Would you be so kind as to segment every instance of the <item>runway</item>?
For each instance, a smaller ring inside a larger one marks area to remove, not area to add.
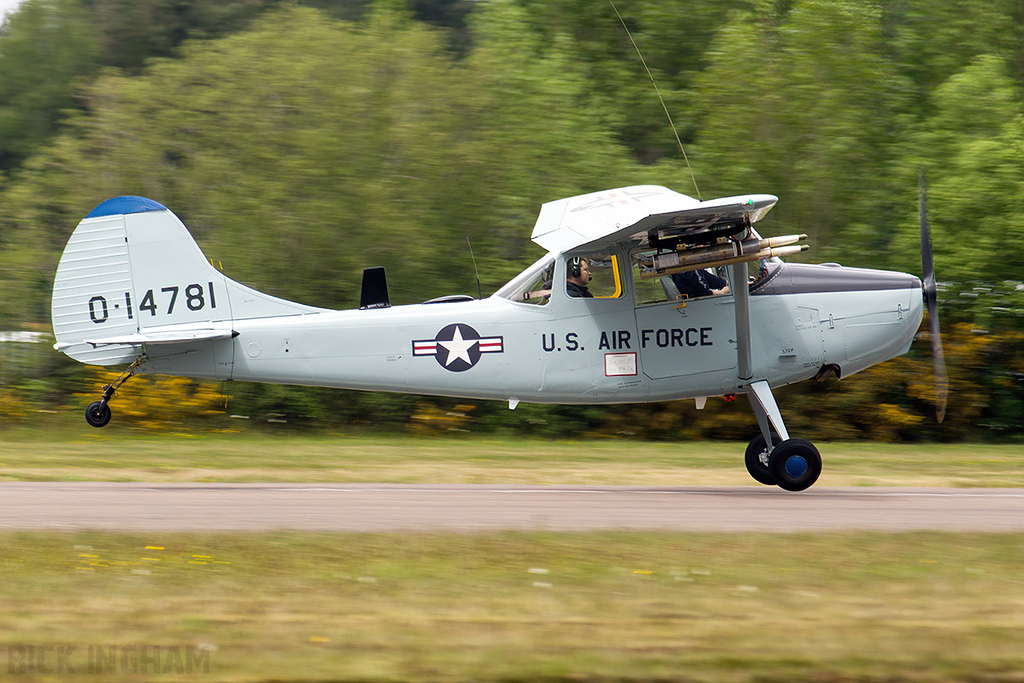
[[[175,484],[79,482],[0,482],[0,530],[241,531],[291,530],[365,532],[483,532],[503,530],[586,531],[620,529],[703,531],[818,532],[848,530],[910,531],[921,530],[1005,532],[1024,531],[1024,489],[838,488],[814,488],[801,493],[788,493],[773,487],[687,487],[351,484]]]

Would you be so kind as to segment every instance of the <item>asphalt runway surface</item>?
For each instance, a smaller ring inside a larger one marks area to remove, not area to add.
[[[849,530],[907,531],[921,530],[1005,532],[1024,531],[1024,489],[852,488],[815,488],[792,494],[773,487],[505,486],[499,485],[121,483],[89,482],[0,482],[0,530],[237,531],[287,530],[365,532],[483,532],[503,530],[592,531],[606,529],[709,531],[815,532]]]

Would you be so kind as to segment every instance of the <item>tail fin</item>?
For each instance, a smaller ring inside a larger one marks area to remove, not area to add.
[[[54,282],[51,312],[57,349],[78,361],[98,365],[115,365],[130,362],[140,355],[144,345],[231,337],[233,320],[311,313],[323,310],[265,295],[228,279],[210,264],[181,221],[160,203],[141,197],[123,196],[100,203],[75,229],[61,257]]]

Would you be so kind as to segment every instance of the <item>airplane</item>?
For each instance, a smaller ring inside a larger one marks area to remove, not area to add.
[[[934,273],[922,279],[906,273],[786,262],[781,258],[808,249],[802,234],[762,239],[753,226],[778,202],[774,195],[756,194],[701,201],[661,186],[641,185],[585,194],[543,204],[531,237],[547,253],[486,299],[457,294],[410,305],[390,305],[384,268],[364,269],[359,309],[333,310],[304,305],[262,293],[230,279],[211,265],[182,222],[161,203],[139,196],[114,197],[98,205],[76,227],[59,261],[52,294],[52,320],[57,350],[85,364],[129,367],[85,410],[88,424],[101,428],[111,420],[110,402],[116,390],[135,373],[156,373],[202,379],[251,381],[508,401],[511,410],[523,401],[546,404],[603,404],[693,399],[701,409],[709,397],[746,395],[760,427],[744,453],[747,471],[758,482],[790,491],[804,491],[818,479],[823,463],[815,445],[789,435],[772,389],[807,379],[843,378],[908,351],[928,306],[936,326]],[[712,291],[684,291],[695,273],[717,285]]]

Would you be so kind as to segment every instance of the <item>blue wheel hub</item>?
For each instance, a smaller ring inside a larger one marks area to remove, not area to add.
[[[808,469],[808,464],[806,459],[802,456],[797,455],[787,459],[784,466],[787,474],[791,477],[798,478],[805,474]]]
[[[774,477],[778,486],[788,491],[803,491],[815,483],[821,472],[821,458],[816,448],[811,443],[801,439],[794,438],[783,441],[773,451],[769,461],[769,469]]]

